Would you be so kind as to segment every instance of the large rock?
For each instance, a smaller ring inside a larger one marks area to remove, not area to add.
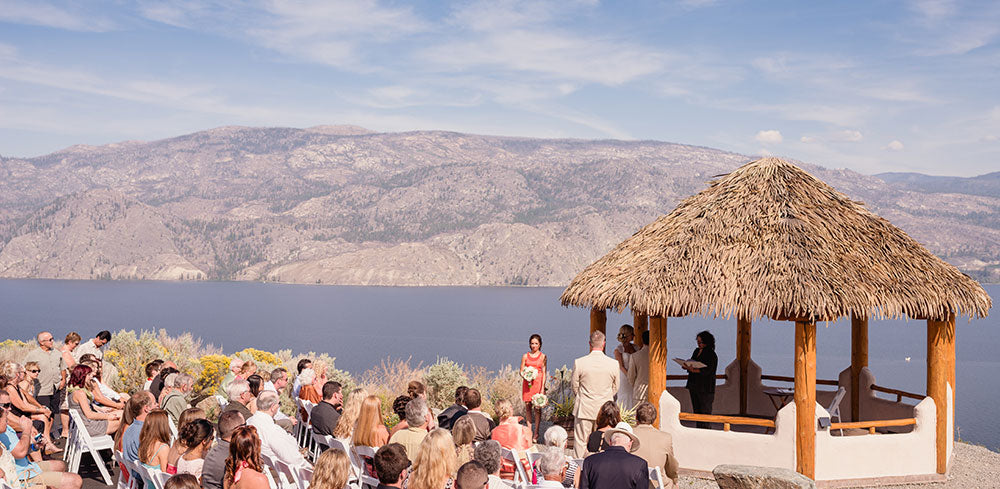
[[[716,466],[712,473],[720,489],[813,489],[817,487],[814,481],[792,470],[779,468],[729,464]]]

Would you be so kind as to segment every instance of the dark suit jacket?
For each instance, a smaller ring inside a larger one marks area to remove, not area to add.
[[[332,435],[333,431],[339,420],[341,415],[334,406],[327,402],[320,402],[312,409],[311,413],[310,422],[315,432],[320,435]]]
[[[584,461],[581,472],[580,489],[648,489],[649,483],[648,465],[644,459],[627,452],[624,447],[610,446],[605,451],[588,456]]]
[[[250,409],[237,401],[230,401],[222,411],[227,411],[234,410],[239,411],[243,416],[245,421],[249,419],[251,415]]]
[[[440,413],[437,418],[439,427],[446,429],[451,430],[455,423],[459,418],[467,413],[466,407],[456,404],[452,405]]]
[[[202,473],[202,484],[204,489],[222,489],[225,470],[225,462],[229,455],[230,447],[230,442],[223,440],[219,440],[209,451],[204,458]]]

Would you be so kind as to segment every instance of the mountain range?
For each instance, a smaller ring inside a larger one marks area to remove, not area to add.
[[[322,126],[305,129],[224,127],[157,141],[74,147],[35,158],[0,157],[0,278],[203,280],[257,280],[296,283],[379,285],[565,285],[577,272],[645,224],[672,210],[680,200],[705,188],[710,180],[750,161],[752,157],[708,148],[656,141],[545,139],[487,136],[435,131],[377,133],[353,126]],[[797,162],[803,168],[897,225],[938,255],[981,281],[1000,282],[1000,172],[971,178],[899,174],[868,175]]]

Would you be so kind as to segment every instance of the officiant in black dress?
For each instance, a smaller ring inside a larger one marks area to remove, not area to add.
[[[686,366],[681,367],[689,372],[686,387],[689,391],[694,414],[711,414],[715,391],[718,360],[715,350],[715,338],[708,330],[698,333],[696,337],[697,347],[692,354],[691,359],[705,364],[705,367],[697,368]],[[696,427],[701,428],[710,428],[710,424],[706,422],[697,422]]]

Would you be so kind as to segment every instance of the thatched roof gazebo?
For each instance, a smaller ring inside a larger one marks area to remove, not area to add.
[[[737,353],[741,374],[741,414],[746,408],[745,365],[749,362],[751,321],[761,318],[795,321],[795,403],[797,416],[796,469],[814,478],[815,450],[815,322],[852,317],[853,417],[857,419],[857,375],[867,364],[867,318],[916,318],[928,320],[928,395],[936,401],[938,412],[938,474],[947,470],[945,411],[946,383],[954,389],[954,320],[957,313],[979,318],[988,315],[992,300],[977,282],[937,257],[895,226],[796,166],[774,157],[753,161],[711,183],[707,189],[681,202],[675,210],[647,225],[577,275],[561,295],[562,304],[591,308],[591,329],[604,329],[606,309],[632,309],[639,329],[650,327],[650,371],[649,400],[656,405],[665,388],[666,317],[695,314],[738,319]]]

